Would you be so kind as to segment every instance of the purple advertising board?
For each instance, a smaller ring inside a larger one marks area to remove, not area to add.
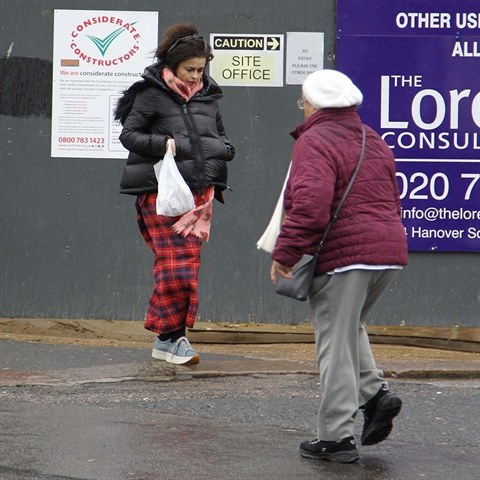
[[[365,97],[360,111],[363,121],[377,131],[391,148],[397,161],[397,178],[402,200],[402,217],[411,251],[480,252],[480,2],[469,0],[338,0],[336,65],[337,69],[349,75],[362,91]]]

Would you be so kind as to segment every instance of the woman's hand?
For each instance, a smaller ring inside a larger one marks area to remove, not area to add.
[[[166,145],[166,149],[167,151],[170,146],[170,148],[174,157],[176,154],[176,150],[175,143],[174,139],[171,138],[167,140]]]
[[[290,274],[293,267],[288,267],[281,264],[276,261],[273,261],[271,269],[271,279],[273,284],[276,284],[277,276],[277,274],[285,278],[292,278],[294,274]]]

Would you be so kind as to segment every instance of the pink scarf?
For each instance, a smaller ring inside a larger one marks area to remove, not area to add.
[[[185,237],[190,234],[194,235],[204,241],[208,241],[209,237],[213,207],[214,187],[209,187],[202,194],[194,193],[195,203],[196,207],[183,215],[172,227],[175,232]],[[171,90],[179,94],[187,101],[196,93],[203,88],[203,83],[201,80],[197,86],[192,89],[172,73],[171,69],[165,68],[162,74],[162,78]]]
[[[168,87],[173,91],[177,93],[183,97],[187,101],[191,99],[197,92],[203,88],[203,82],[199,81],[198,85],[192,89],[190,87],[177,77],[174,74],[169,68],[164,68],[162,73],[162,77]]]
[[[175,232],[184,236],[185,237],[191,233],[204,241],[208,241],[209,237],[213,207],[214,187],[210,186],[202,194],[195,193],[194,195],[196,207],[183,215],[172,227]]]

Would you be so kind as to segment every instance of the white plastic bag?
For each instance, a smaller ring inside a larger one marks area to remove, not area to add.
[[[158,215],[173,217],[181,215],[195,207],[193,194],[178,170],[169,144],[164,159],[154,165],[154,169],[158,184],[158,192],[156,202],[156,211]]]
[[[279,235],[283,219],[283,199],[284,193],[289,176],[291,167],[291,163],[290,163],[284,183],[275,208],[274,212],[270,221],[265,231],[257,243],[257,248],[271,253],[274,249],[278,235]]]

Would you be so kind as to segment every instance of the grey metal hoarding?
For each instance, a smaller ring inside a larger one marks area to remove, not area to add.
[[[175,21],[193,21],[206,38],[213,33],[273,36],[297,32],[324,32],[324,68],[335,68],[335,0],[188,0],[179,4],[178,0],[0,0],[0,205],[0,317],[76,318],[142,320],[153,284],[151,273],[153,258],[140,236],[135,221],[134,198],[117,194],[125,159],[107,158],[68,158],[51,156],[52,76],[54,16],[55,9],[158,11],[158,34]],[[222,322],[303,323],[308,317],[308,307],[275,295],[269,279],[270,260],[267,254],[256,249],[256,244],[272,214],[287,170],[293,141],[288,134],[303,118],[295,103],[300,94],[300,85],[284,84],[282,88],[223,86],[224,96],[220,103],[227,132],[238,152],[230,166],[229,183],[233,191],[226,192],[226,205],[215,204],[211,239],[203,248],[200,287],[200,319]],[[474,252],[412,252],[409,265],[399,276],[372,316],[371,323],[378,325],[405,325],[478,326],[480,303],[479,281],[480,255]],[[370,0],[358,3],[368,7]],[[374,67],[375,57],[367,59]]]

